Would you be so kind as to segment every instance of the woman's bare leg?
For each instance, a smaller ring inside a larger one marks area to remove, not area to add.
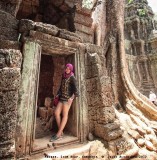
[[[55,116],[58,128],[59,129],[60,128],[61,120],[61,114],[63,107],[63,103],[59,102],[55,110]]]
[[[72,102],[66,102],[68,103],[63,103],[62,113],[63,115],[61,123],[58,131],[56,135],[58,136],[56,137],[60,137],[63,132],[64,129],[68,119],[68,115],[70,107]]]

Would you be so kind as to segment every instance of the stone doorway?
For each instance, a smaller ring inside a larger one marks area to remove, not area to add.
[[[77,103],[74,101],[70,109],[68,121],[64,131],[64,135],[62,139],[57,141],[52,144],[49,140],[53,134],[57,132],[57,126],[54,115],[55,106],[53,104],[53,100],[60,86],[61,79],[64,69],[65,64],[68,63],[72,63],[75,67],[75,54],[67,55],[62,55],[48,54],[43,52],[41,55],[40,68],[39,76],[38,89],[38,93],[36,110],[35,117],[34,127],[33,152],[39,151],[47,148],[52,146],[56,148],[62,146],[66,145],[71,143],[78,142],[78,128],[77,107]],[[77,74],[77,70],[75,70],[75,74]]]
[[[84,58],[84,46],[80,45],[77,43],[72,42],[52,36],[48,36],[42,33],[38,34],[32,31],[31,34],[31,38],[27,38],[23,45],[23,54],[22,75],[21,86],[20,84],[18,105],[17,107],[18,117],[16,131],[17,129],[16,136],[16,151],[18,156],[21,157],[28,155],[37,153],[49,148],[48,146],[52,147],[52,143],[48,143],[49,138],[45,139],[40,138],[39,141],[36,146],[35,132],[37,111],[38,91],[39,77],[40,73],[41,55],[46,55],[53,56],[50,58],[56,59],[61,57],[65,59],[65,62],[73,62],[75,69],[75,75],[77,80],[80,93],[79,97],[75,99],[73,103],[74,107],[71,107],[69,114],[69,120],[67,123],[66,130],[67,130],[74,135],[74,138],[67,139],[63,139],[62,142],[53,144],[54,147],[58,147],[71,144],[71,143],[82,142],[86,141],[86,138],[88,133],[88,129],[87,108],[86,110],[87,102],[85,98],[86,96],[86,90],[84,89],[85,85],[85,67]],[[61,63],[54,60],[56,66]],[[43,141],[46,142],[44,145]],[[40,147],[38,144],[41,144]]]

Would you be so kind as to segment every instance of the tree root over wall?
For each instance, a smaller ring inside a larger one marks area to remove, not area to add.
[[[121,126],[121,128],[124,132],[123,136],[124,136],[127,141],[131,144],[132,144],[132,148],[124,153],[124,154],[119,156],[119,158],[126,159],[130,159],[130,157],[134,157],[133,156],[145,159],[157,158],[157,139],[156,135],[157,131],[157,128],[154,128],[154,126],[157,126],[157,124],[155,121],[151,121],[146,118],[141,111],[134,106],[132,101],[128,100],[126,106],[126,111],[122,110],[116,110],[115,108],[116,115],[120,122]]]
[[[119,155],[118,159],[130,159],[132,158],[145,160],[157,159],[157,139],[156,135],[157,131],[157,110],[154,105],[150,103],[146,97],[139,92],[133,84],[130,77],[126,62],[125,52],[124,45],[124,0],[118,0],[114,1],[106,0],[106,18],[107,28],[106,35],[104,43],[104,49],[107,62],[111,62],[111,70],[108,66],[110,76],[113,83],[112,85],[115,98],[115,103],[119,103],[123,106],[122,110],[115,109],[116,115],[120,122],[121,128],[124,132],[123,136],[130,145],[131,147],[121,155]]]

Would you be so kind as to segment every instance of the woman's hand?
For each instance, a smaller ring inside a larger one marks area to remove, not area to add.
[[[71,98],[73,100],[75,97],[74,93]]]
[[[68,100],[69,105],[71,105],[73,101],[73,98],[71,96]]]

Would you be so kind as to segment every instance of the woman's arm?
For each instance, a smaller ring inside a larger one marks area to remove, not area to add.
[[[78,97],[79,95],[79,93],[76,79],[74,76],[71,77],[72,79],[71,83],[72,87],[72,91],[74,95]]]

